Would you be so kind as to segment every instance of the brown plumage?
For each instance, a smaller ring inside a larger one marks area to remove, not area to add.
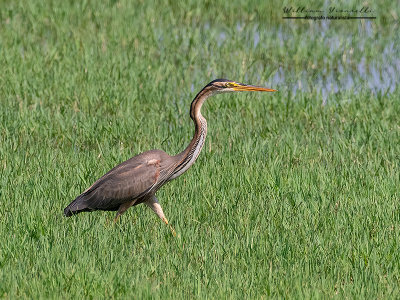
[[[64,215],[68,217],[81,212],[98,210],[117,211],[115,220],[130,207],[142,203],[146,203],[167,225],[168,222],[158,201],[155,195],[157,191],[162,185],[184,173],[196,160],[203,146],[207,132],[207,123],[205,118],[201,114],[200,109],[205,100],[210,96],[216,93],[240,91],[266,91],[270,92],[276,90],[247,85],[224,79],[218,79],[211,82],[200,91],[191,103],[190,112],[190,116],[193,120],[195,125],[195,131],[193,139],[184,151],[174,156],[169,155],[163,151],[159,150],[150,150],[133,157],[110,170],[79,196],[64,209]]]

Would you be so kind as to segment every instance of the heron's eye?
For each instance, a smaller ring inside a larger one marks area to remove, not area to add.
[[[236,84],[229,82],[228,81],[225,85],[226,88],[230,88],[236,86]]]

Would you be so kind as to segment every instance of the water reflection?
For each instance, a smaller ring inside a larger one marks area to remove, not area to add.
[[[369,89],[373,94],[383,93],[393,93],[398,85],[398,80],[400,71],[399,47],[392,42],[385,45],[383,53],[377,53],[376,57],[369,57],[368,64],[365,55],[358,59],[358,63],[353,59],[351,62],[349,57],[355,49],[350,48],[350,53],[346,53],[346,50],[338,36],[334,36],[325,39],[325,45],[329,50],[329,56],[335,57],[333,53],[344,52],[340,60],[334,61],[324,60],[323,66],[318,68],[316,71],[318,75],[312,77],[309,72],[304,72],[293,74],[286,72],[280,67],[271,78],[269,82],[270,86],[278,86],[285,82],[284,86],[294,94],[299,90],[307,92],[316,91],[321,94],[324,104],[331,93],[351,91],[354,93],[359,93]],[[364,26],[360,25],[359,29],[365,36],[373,36],[373,31],[371,22],[367,21]],[[363,53],[365,46],[365,42],[361,41],[358,45],[359,47],[358,52]],[[351,40],[349,40],[346,45],[352,45]],[[322,27],[326,27],[325,21],[323,21]],[[324,30],[322,35],[324,36]]]
[[[400,50],[398,41],[388,42],[380,52],[370,51],[374,46],[374,28],[371,21],[359,22],[358,31],[356,35],[352,32],[345,36],[337,34],[330,26],[332,21],[326,20],[314,24],[310,31],[316,34],[304,36],[308,41],[323,43],[324,48],[327,52],[326,56],[318,62],[314,61],[311,67],[304,71],[296,72],[294,66],[281,66],[271,74],[266,84],[282,91],[288,90],[294,95],[298,92],[316,92],[320,94],[324,103],[328,100],[330,94],[349,91],[353,93],[360,93],[369,90],[375,94],[393,93],[398,85],[400,70]],[[249,37],[249,47],[254,49],[258,47],[264,47],[262,37],[267,35],[259,30],[268,30],[269,34],[275,36],[274,40],[279,43],[278,47],[286,48],[293,37],[293,33],[282,25],[272,29],[257,26],[251,27],[237,22],[236,31]],[[228,33],[220,31],[218,46],[224,46],[222,42],[228,39]],[[304,60],[311,59],[313,58],[304,57]],[[260,77],[257,73],[252,75]],[[376,53],[372,58],[371,53]],[[264,71],[264,66],[259,68]]]

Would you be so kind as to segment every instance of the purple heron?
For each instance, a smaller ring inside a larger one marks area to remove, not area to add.
[[[168,226],[168,221],[163,212],[162,208],[155,195],[159,188],[165,184],[181,175],[190,168],[197,158],[204,144],[207,132],[207,123],[200,110],[206,99],[214,94],[221,93],[241,91],[253,91],[272,92],[277,90],[256,86],[248,85],[225,79],[218,79],[209,83],[199,92],[191,103],[190,112],[190,117],[194,121],[195,129],[194,136],[188,146],[180,153],[174,156],[169,155],[163,151],[159,150],[150,150],[135,156],[124,162],[116,166],[95,182],[64,209],[64,215],[68,217],[82,212],[99,210],[112,211],[116,211],[115,222],[129,207],[143,203],[147,204]]]

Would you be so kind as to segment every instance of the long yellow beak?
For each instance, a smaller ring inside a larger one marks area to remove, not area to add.
[[[278,90],[272,89],[261,87],[249,85],[239,85],[232,88],[236,91],[257,91],[270,92],[274,92]]]

